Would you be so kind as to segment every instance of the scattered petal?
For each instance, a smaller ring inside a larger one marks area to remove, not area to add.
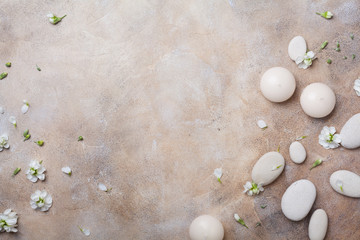
[[[90,230],[85,228],[82,228],[78,226],[78,227],[82,233],[86,236],[89,236],[90,234]]]
[[[354,89],[358,97],[359,95],[360,97],[360,77],[354,81],[354,85],[353,89]]]
[[[245,227],[248,228],[243,219],[240,218],[238,214],[234,214],[234,217],[236,221]]]
[[[222,183],[221,180],[220,180],[223,174],[222,172],[222,168],[217,168],[214,170],[214,174],[218,181],[218,182]]]
[[[63,170],[61,171],[69,175],[70,177],[72,175],[72,171],[70,167],[66,166],[67,167],[64,167],[60,170]]]
[[[5,112],[3,107],[0,107],[0,114],[4,114],[4,112]]]
[[[258,120],[257,123],[258,127],[264,130],[265,129],[268,127],[264,120]]]
[[[10,116],[9,118],[9,122],[15,126],[13,127],[17,127],[17,125],[16,118],[14,116]]]
[[[49,19],[50,23],[54,24],[54,25],[61,21],[61,20],[67,16],[67,15],[62,16],[64,17],[60,17],[60,18],[55,15],[51,13],[50,12],[47,16]]]
[[[108,190],[106,186],[104,184],[100,183],[99,182],[98,187],[101,191],[103,191],[107,192]]]
[[[310,169],[310,170],[322,164],[322,160],[321,159],[317,159],[313,164],[311,168]]]

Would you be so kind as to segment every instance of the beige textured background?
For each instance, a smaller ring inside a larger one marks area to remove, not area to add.
[[[118,1],[38,1],[2,0],[0,4],[0,71],[5,71],[4,62],[12,61],[8,77],[0,82],[0,106],[5,107],[5,114],[0,115],[0,134],[9,133],[11,149],[0,153],[0,212],[10,207],[19,213],[19,232],[15,234],[0,233],[2,239],[188,239],[188,228],[192,220],[200,214],[212,214],[224,224],[226,239],[307,239],[307,229],[310,215],[304,220],[296,223],[288,221],[281,212],[280,199],[286,188],[297,179],[306,178],[314,182],[318,195],[312,211],[317,208],[324,208],[330,217],[327,239],[360,239],[360,200],[340,196],[331,189],[328,177],[337,169],[348,169],[360,174],[359,150],[326,150],[317,143],[317,136],[324,125],[335,126],[339,131],[349,117],[359,112],[359,100],[352,88],[353,82],[359,75],[360,47],[360,4],[358,0],[338,1],[284,1],[266,0],[142,1],[138,0]],[[287,165],[281,176],[260,195],[253,198],[242,193],[242,185],[249,179],[252,167],[259,157],[269,151],[276,150],[279,143]],[[297,89],[293,97],[285,103],[275,104],[266,101],[259,91],[259,79],[266,70],[274,65],[288,68],[296,77]],[[327,84],[336,92],[337,104],[331,116],[321,120],[308,118],[300,109],[299,98],[302,90],[307,84],[319,81]],[[287,56],[287,44],[295,35],[301,35],[306,39],[310,50],[317,50],[323,41],[328,40],[329,45],[308,70],[299,69]],[[31,210],[29,203],[30,195],[37,189],[45,189],[54,197],[53,207],[46,213]],[[288,147],[295,138],[302,135],[309,135],[302,141],[309,156],[303,165],[296,165],[289,160]],[[26,179],[25,172],[30,159],[43,160],[47,170],[46,181],[34,184]],[[58,25],[52,26],[45,17],[48,12],[68,16]],[[22,133],[26,128],[30,129],[32,140],[44,139],[45,146],[40,148],[31,141],[23,142]],[[212,174],[216,167],[223,167],[224,174],[221,186]],[[316,11],[332,11],[335,15],[331,21],[315,15]],[[232,218],[235,212],[244,218],[250,229],[243,228]],[[321,166],[309,172],[310,165],[318,156],[326,161]],[[26,116],[19,112],[24,98],[32,105]],[[99,181],[114,189],[109,194],[99,191],[97,187]],[[270,127],[264,132],[256,126],[257,119],[264,119]],[[73,168],[73,176],[68,177],[60,171],[65,164]],[[14,129],[7,120],[12,114],[18,118],[18,128]],[[77,225],[89,228],[92,235],[87,238],[78,230]],[[15,177],[10,177],[16,166],[24,169]],[[341,44],[341,54],[333,50],[337,39]],[[76,142],[79,134],[86,139],[82,142]],[[257,221],[262,222],[262,227],[254,228]],[[356,35],[353,41],[349,37],[350,31]],[[334,63],[329,65],[325,62],[330,57]],[[358,56],[354,61],[350,57],[354,52]],[[43,69],[40,73],[36,69],[36,63]],[[261,209],[260,204],[268,204],[267,208]]]

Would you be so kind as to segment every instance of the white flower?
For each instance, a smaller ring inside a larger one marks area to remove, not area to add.
[[[308,67],[312,65],[312,61],[316,58],[314,52],[310,51],[308,52],[303,56],[299,56],[296,60],[297,61],[295,61],[299,68],[307,69]]]
[[[319,136],[319,144],[323,146],[326,149],[332,149],[336,148],[340,146],[341,139],[339,134],[335,134],[336,131],[334,127],[330,127],[325,126],[322,130]]]
[[[0,107],[0,114],[3,114],[4,112],[4,108],[2,107]]]
[[[6,134],[2,134],[4,135],[0,136],[0,152],[3,151],[4,148],[7,149],[9,148],[8,140],[8,136]]]
[[[54,25],[61,21],[65,16],[66,18],[66,15],[65,15],[62,17],[58,17],[55,15],[51,13],[50,13],[48,14],[47,15],[48,19],[49,18],[50,23],[54,24]]]
[[[32,160],[29,165],[30,168],[28,169],[26,173],[27,175],[27,179],[28,179],[34,183],[39,179],[43,181],[45,178],[45,174],[43,173],[47,170],[42,166],[41,162],[35,161],[37,160]]]
[[[16,118],[14,116],[10,116],[12,117],[9,117],[9,122],[15,126],[16,128],[17,126]]]
[[[65,167],[64,167],[60,170],[63,170],[61,171],[69,175],[70,177],[72,173],[72,172],[71,168],[67,166]]]
[[[252,183],[250,182],[248,180],[244,186],[244,190],[245,189],[243,192],[243,193],[247,193],[250,197],[251,196],[255,194],[259,194],[262,191],[264,191],[264,187],[263,189],[262,184],[257,184],[253,182]]]
[[[355,91],[358,97],[359,95],[360,97],[360,77],[358,80],[357,78],[354,82],[354,84],[353,88]]]
[[[82,233],[86,236],[89,236],[90,234],[90,230],[85,228],[82,228],[78,226],[78,227]]]
[[[38,190],[37,190],[31,195],[31,199],[30,204],[33,209],[40,209],[40,211],[48,211],[49,209],[52,205],[52,199],[51,195],[46,192],[45,190],[42,191]]]
[[[16,229],[17,225],[17,221],[18,217],[16,212],[14,212],[10,209],[7,209],[4,211],[5,212],[0,214],[0,232],[17,232],[18,230]]]
[[[257,121],[257,123],[258,127],[262,129],[266,129],[268,127],[264,120],[261,120]]]
[[[99,190],[106,192],[108,192],[113,188],[108,189],[104,184],[100,183],[98,185]]]
[[[21,110],[24,115],[28,110],[29,108],[29,102],[28,104],[27,100],[23,100],[24,105],[21,107]]]
[[[214,174],[217,179],[220,183],[222,183],[220,179],[222,177],[223,173],[222,172],[222,168],[217,168],[214,170]]]
[[[343,191],[343,184],[341,180],[337,180],[336,183],[336,184],[340,189],[342,193]]]
[[[237,222],[238,220],[239,222],[240,218],[238,214],[234,214],[234,217]]]

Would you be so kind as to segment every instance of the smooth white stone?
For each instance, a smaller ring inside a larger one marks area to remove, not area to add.
[[[326,213],[323,209],[317,209],[312,215],[309,223],[309,227],[308,231],[310,240],[323,240],[325,237],[327,231],[328,223],[328,217]]]
[[[289,150],[291,160],[296,163],[299,164],[304,162],[306,158],[306,151],[304,147],[300,142],[296,141],[290,145]]]
[[[311,117],[317,118],[321,118],[326,116],[330,114],[333,110],[335,106],[336,102],[336,97],[332,89],[325,84],[321,83],[312,83],[307,86],[303,91],[300,98],[300,103],[302,108],[305,113]]]
[[[310,180],[302,179],[295,182],[289,186],[282,197],[281,203],[281,207],[282,211],[287,218],[293,221],[299,221],[306,217],[310,210],[315,200],[316,196],[316,189],[314,184]]]
[[[192,240],[222,240],[224,236],[224,229],[220,221],[213,217],[209,215],[202,215],[193,220],[193,221],[190,226],[189,230],[190,238]]]
[[[288,48],[288,53],[291,59],[294,61],[300,56],[304,56],[306,53],[307,47],[305,39],[301,36],[295,36],[290,42]]]
[[[271,183],[276,180],[277,177],[281,174],[283,170],[285,165],[285,161],[282,155],[278,152],[269,152],[265,154],[257,161],[252,170],[252,179],[255,183],[260,184],[262,184],[262,186],[265,186]],[[273,169],[277,167],[280,166],[278,169]]]
[[[358,113],[351,117],[345,124],[341,130],[340,135],[342,142],[341,140],[341,145],[346,148],[351,149],[357,148],[360,147],[360,113]]]
[[[267,70],[263,75],[260,82],[260,87],[261,91],[265,98],[272,102],[283,102],[289,99],[293,94],[295,90],[296,86],[295,78],[291,72],[285,68],[281,67],[274,67]]]
[[[335,172],[330,176],[330,183],[333,189],[337,192],[341,194],[349,197],[360,198],[360,176],[350,171],[344,170],[340,170]],[[341,189],[339,185],[341,182],[343,191],[341,191]]]

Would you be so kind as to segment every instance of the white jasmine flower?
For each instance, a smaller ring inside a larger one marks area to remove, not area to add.
[[[341,139],[339,134],[335,134],[336,131],[334,127],[329,127],[325,126],[322,130],[319,136],[319,144],[323,146],[326,149],[331,149],[336,148],[340,146]]]
[[[312,65],[312,61],[316,58],[314,52],[310,51],[308,52],[303,56],[299,56],[296,60],[297,61],[295,61],[299,68],[307,69],[308,67]]]
[[[89,236],[90,234],[90,230],[85,228],[82,228],[78,226],[78,227],[82,233],[86,236]]]
[[[65,16],[66,18],[66,16],[65,14],[62,18],[61,16],[60,18],[55,15],[51,13],[49,13],[48,15],[47,13],[47,17],[49,18],[50,23],[54,24],[54,25],[61,21]]]
[[[104,184],[100,183],[98,185],[99,190],[106,192],[110,192],[108,191],[112,190],[112,188],[108,189]]]
[[[37,190],[31,195],[31,199],[30,204],[33,209],[40,209],[40,211],[48,211],[49,209],[52,205],[52,199],[51,195],[46,192],[45,190],[42,191],[38,190]]]
[[[29,108],[29,102],[28,104],[27,100],[23,100],[24,105],[21,107],[21,110],[24,115],[28,110]]]
[[[8,136],[6,134],[2,134],[4,135],[0,136],[0,152],[3,151],[4,148],[7,149],[9,148],[8,140]]]
[[[354,82],[354,84],[353,88],[355,91],[358,97],[359,95],[360,97],[360,77],[358,80],[357,78]]]
[[[341,180],[337,180],[336,183],[336,184],[340,189],[342,193],[343,191],[343,184]]]
[[[262,129],[266,129],[268,127],[264,120],[261,120],[257,121],[257,123],[258,127]]]
[[[13,127],[17,127],[17,125],[16,118],[14,116],[10,116],[12,117],[9,117],[9,122],[15,126]]]
[[[252,183],[248,181],[244,186],[244,189],[246,189],[242,192],[244,193],[246,193],[250,196],[259,194],[262,191],[264,191],[264,187],[263,189],[262,184],[257,184],[253,182]]]
[[[61,171],[69,175],[70,177],[72,173],[72,172],[71,168],[67,166],[65,167],[64,167],[60,170],[63,170]]]
[[[219,183],[222,183],[220,179],[222,177],[223,173],[222,172],[222,168],[217,168],[214,170],[214,174],[217,179]]]
[[[4,108],[2,107],[0,107],[0,114],[3,114],[4,112]]]
[[[37,160],[32,160],[29,165],[30,168],[28,169],[26,173],[27,175],[27,179],[28,179],[34,183],[39,179],[43,181],[45,178],[45,174],[43,173],[47,170],[42,166],[41,162],[35,161]]]
[[[0,214],[0,232],[17,232],[18,230],[16,229],[17,225],[17,221],[18,217],[16,212],[14,212],[10,209],[7,209],[4,211],[5,212]]]

